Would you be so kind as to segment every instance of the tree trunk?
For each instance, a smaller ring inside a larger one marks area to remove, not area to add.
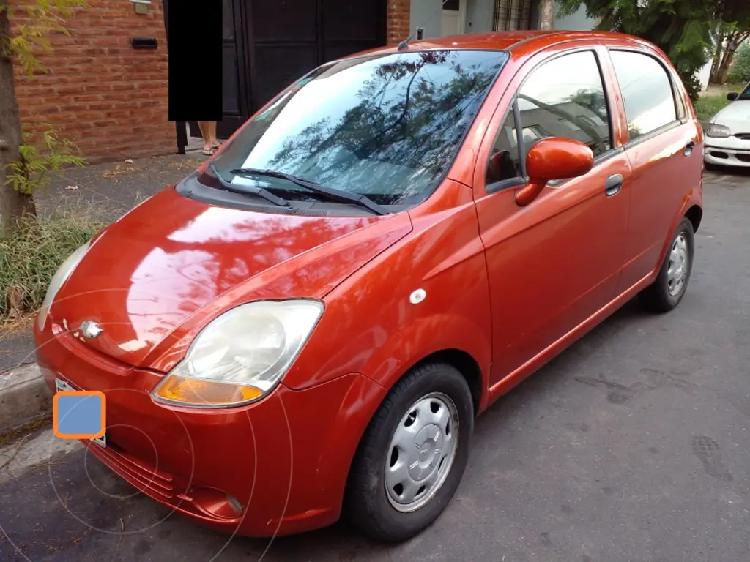
[[[734,57],[738,48],[746,39],[750,38],[750,32],[746,31],[735,31],[727,35],[726,40],[726,44],[720,64],[718,66],[716,73],[716,83],[722,84],[726,83],[729,70],[730,70]]]
[[[35,214],[35,208],[32,196],[19,193],[10,187],[7,183],[7,165],[19,159],[19,146],[21,142],[21,126],[14,85],[13,66],[12,60],[6,51],[7,40],[10,36],[10,26],[8,18],[8,0],[0,0],[0,234],[7,233],[15,227],[17,220],[25,214]]]
[[[555,6],[554,0],[540,0],[538,8],[539,12],[539,23],[538,28],[542,30],[552,30],[554,26]]]
[[[724,49],[725,34],[721,29],[721,25],[715,36],[715,40],[714,55],[713,55],[709,78],[709,84],[718,84],[718,72]]]

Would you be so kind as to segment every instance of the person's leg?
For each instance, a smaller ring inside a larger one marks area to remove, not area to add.
[[[217,137],[217,122],[213,121],[209,123],[210,136],[211,146],[216,148],[219,144]]]
[[[203,153],[205,154],[210,153],[212,148],[211,127],[212,122],[206,121],[199,121],[198,124],[201,134],[203,141]],[[215,122],[214,127],[215,129]]]

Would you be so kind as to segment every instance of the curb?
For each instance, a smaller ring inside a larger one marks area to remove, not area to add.
[[[0,434],[7,432],[34,420],[51,409],[51,401],[52,393],[48,387],[38,366],[34,363],[13,370],[7,373],[0,373]]]

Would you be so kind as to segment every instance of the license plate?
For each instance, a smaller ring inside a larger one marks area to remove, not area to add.
[[[57,392],[64,391],[74,391],[79,390],[66,381],[60,378],[55,378],[55,388]],[[95,439],[91,439],[90,441],[102,447],[106,447],[106,432],[103,436]]]
[[[57,377],[55,380],[55,387],[57,392],[64,391],[75,391],[76,389],[66,381]]]

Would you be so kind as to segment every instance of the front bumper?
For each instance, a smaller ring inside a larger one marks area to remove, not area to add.
[[[704,162],[711,164],[750,167],[750,140],[739,139],[734,136],[722,138],[705,137],[704,152]]]
[[[54,388],[54,377],[61,377],[79,389],[103,391],[107,399],[107,448],[87,442],[88,449],[111,469],[148,496],[178,512],[228,533],[256,536],[285,535],[333,524],[339,517],[348,470],[360,437],[385,392],[380,386],[360,374],[349,374],[304,390],[293,390],[280,385],[264,400],[241,408],[205,410],[170,407],[153,402],[149,393],[163,375],[146,369],[135,369],[96,352],[66,332],[56,334],[36,332],[37,357],[49,385]]]

